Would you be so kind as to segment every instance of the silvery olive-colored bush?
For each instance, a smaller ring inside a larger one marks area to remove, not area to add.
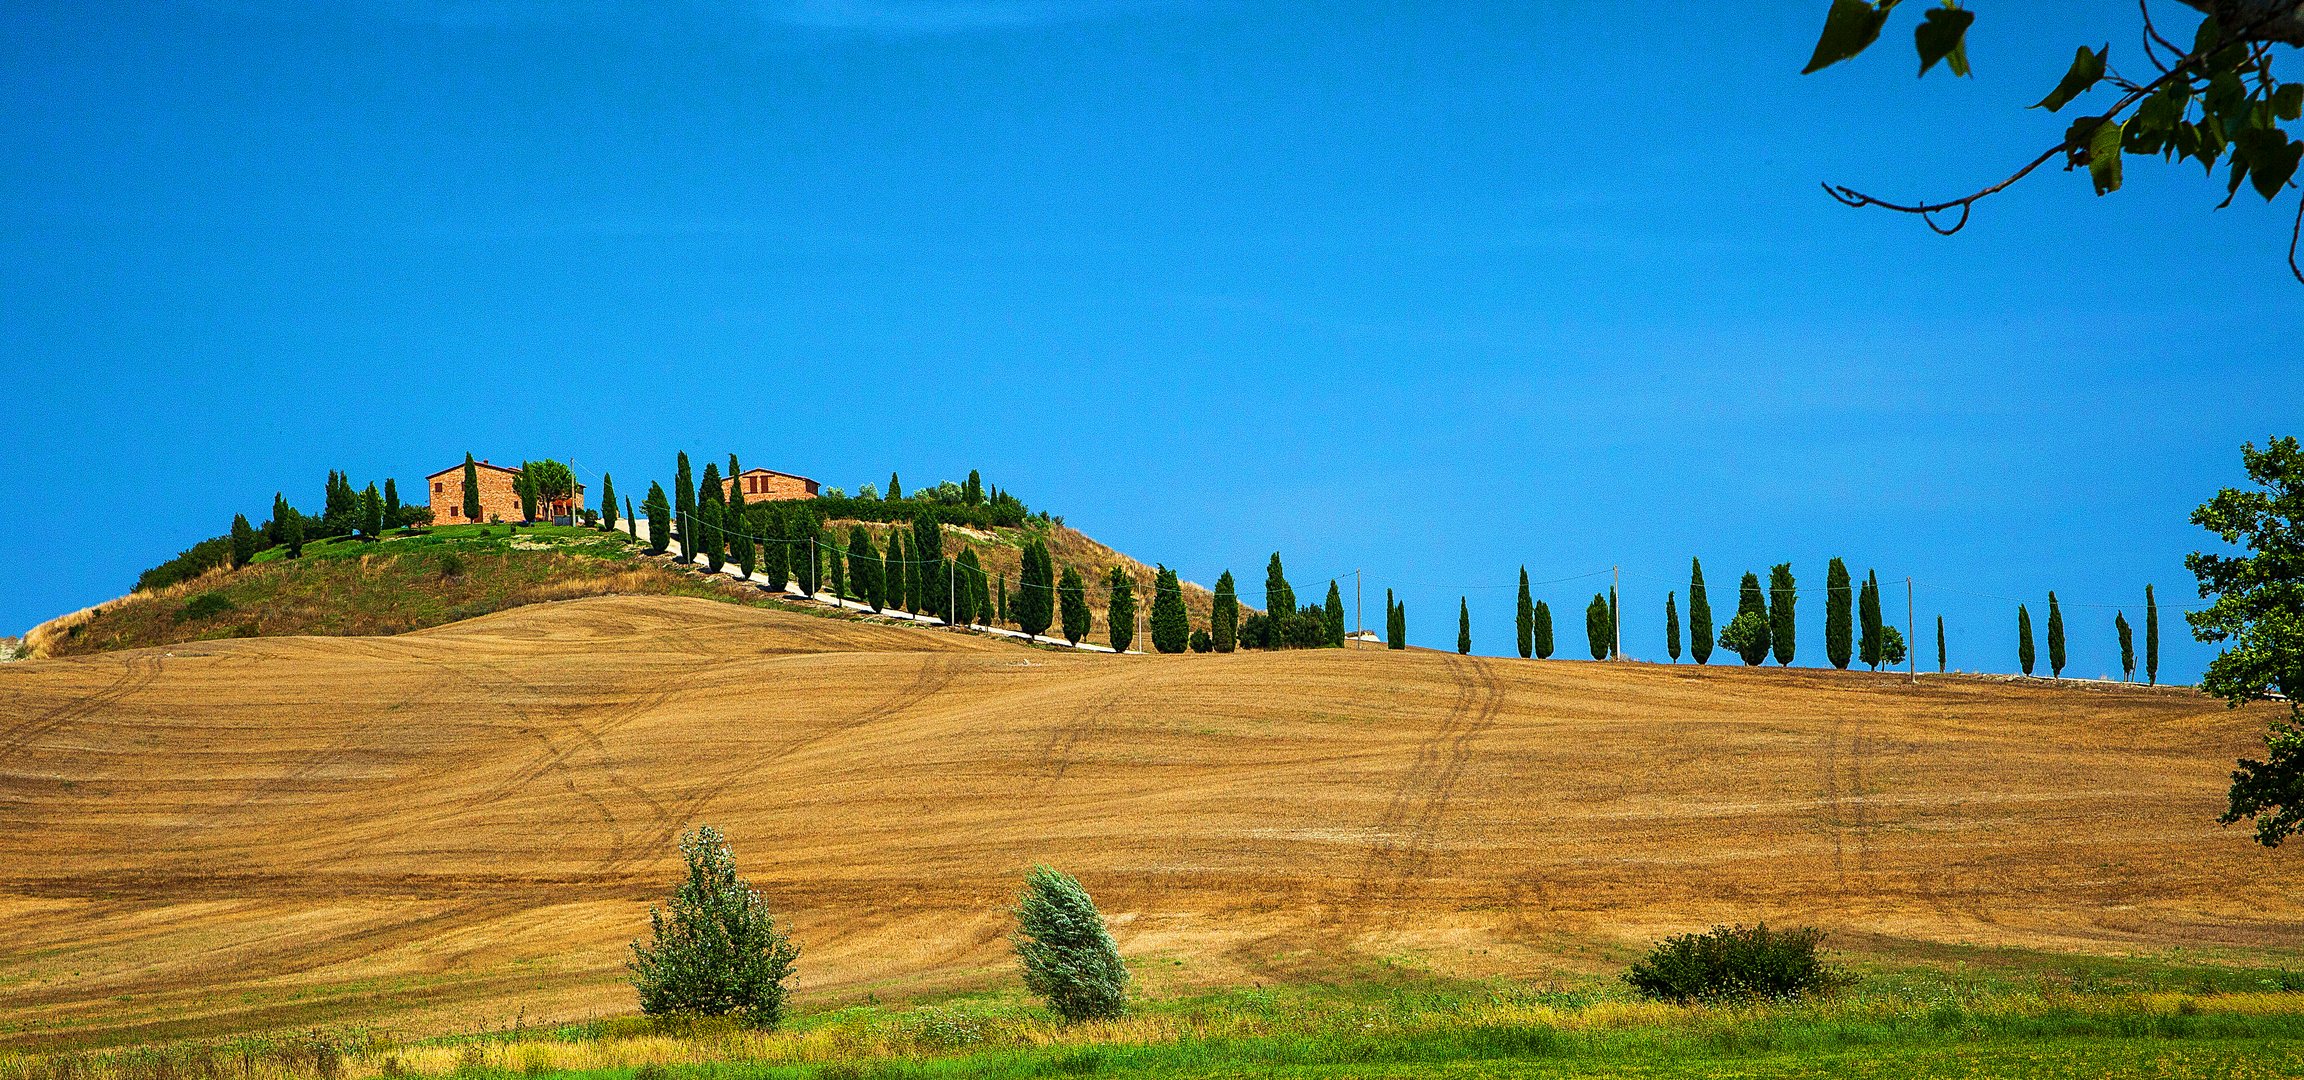
[[[737,875],[734,856],[722,834],[707,824],[683,835],[680,844],[687,876],[676,885],[666,909],[650,908],[651,939],[632,944],[633,956],[628,965],[644,1013],[654,1016],[732,1016],[753,1027],[772,1028],[781,1020],[788,981],[799,949],[777,928],[765,901]]]
[[[1117,1017],[1125,1010],[1128,972],[1093,900],[1075,878],[1043,865],[1029,870],[1017,909],[1018,930],[1011,938],[1029,990],[1042,997],[1068,1022]]]

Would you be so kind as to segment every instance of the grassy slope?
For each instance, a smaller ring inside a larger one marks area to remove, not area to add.
[[[1377,960],[1434,977],[1551,985],[1610,973],[1654,936],[1730,921],[1817,922],[1855,955],[1957,968],[1964,941],[2069,953],[2185,954],[2239,966],[2294,965],[2303,909],[2282,860],[2214,824],[2230,759],[2259,745],[2265,712],[2145,687],[2059,687],[1845,672],[1499,660],[1380,650],[1128,658],[1020,649],[984,638],[678,599],[614,597],[512,611],[398,637],[255,639],[0,666],[0,1044],[144,1040],[353,1022],[437,1032],[628,1010],[619,959],[672,874],[673,835],[702,820],[720,827],[807,948],[800,991],[811,1007],[1009,984],[1004,909],[1032,861],[1054,860],[1095,889],[1148,990],[1163,997],[1237,985],[1353,980]]]

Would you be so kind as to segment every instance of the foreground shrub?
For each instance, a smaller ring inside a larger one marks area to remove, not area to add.
[[[1685,1003],[1690,1001],[1791,1000],[1824,993],[1851,983],[1853,977],[1824,963],[1817,950],[1826,934],[1814,927],[1775,931],[1763,924],[1753,927],[1716,927],[1701,935],[1679,935],[1662,941],[1624,974],[1625,981],[1646,997]]]
[[[1044,998],[1069,1022],[1117,1017],[1125,1009],[1128,972],[1095,904],[1076,879],[1046,866],[1036,866],[1028,873],[1016,913],[1019,929],[1012,939],[1028,990]]]
[[[236,610],[236,605],[222,592],[213,591],[197,594],[179,608],[175,616],[176,622],[188,622],[208,618]]]
[[[720,833],[707,824],[682,836],[680,847],[687,866],[687,877],[674,888],[668,911],[651,907],[652,940],[632,944],[631,977],[645,1014],[674,1017],[732,1016],[754,1027],[772,1028],[780,1022],[789,979],[798,950],[776,927],[766,903],[737,874],[732,852]]]

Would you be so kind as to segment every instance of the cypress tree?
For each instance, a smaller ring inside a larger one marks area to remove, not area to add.
[[[1324,619],[1325,640],[1329,647],[1343,647],[1346,629],[1344,608],[1336,581],[1332,580],[1325,600],[1323,613]]]
[[[2048,594],[2049,603],[2047,623],[2047,642],[2052,678],[2058,679],[2066,660],[2064,629],[2059,604],[2052,590]]]
[[[360,529],[365,536],[371,539],[379,538],[383,529],[384,516],[382,499],[375,484],[371,482],[362,493],[360,503]]]
[[[1837,669],[1846,670],[1852,657],[1853,622],[1852,618],[1853,588],[1850,576],[1842,559],[1834,557],[1828,565],[1826,642],[1828,661]]]
[[[716,462],[707,462],[702,476],[698,483],[697,499],[700,512],[702,503],[715,502],[726,505],[726,495]]]
[[[1706,593],[1700,560],[1692,560],[1689,614],[1689,639],[1691,658],[1699,665],[1707,664],[1713,649],[1713,623]]]
[[[1864,571],[1864,587],[1857,591],[1857,659],[1862,659],[1865,667],[1880,671],[1880,571]]]
[[[603,531],[613,531],[618,519],[617,506],[617,498],[614,492],[611,474],[603,473],[602,478],[601,514]]]
[[[1940,614],[1936,619],[1937,650],[1939,663],[1939,672],[1944,673],[1947,666],[1947,649],[1943,618]]]
[[[2152,585],[2148,584],[2146,590],[2145,651],[2145,668],[2148,685],[2156,685],[2157,662],[2159,638],[2159,621],[2157,617],[2157,608]]]
[[[1229,653],[1235,650],[1237,643],[1239,610],[1234,579],[1228,569],[1220,575],[1216,584],[1210,622],[1215,652]]]
[[[979,625],[990,626],[997,625],[998,613],[1002,605],[992,590],[992,580],[980,563],[971,568],[971,591],[977,605],[975,620]]]
[[[462,503],[462,512],[466,522],[478,522],[482,511],[478,483],[477,466],[472,454],[468,451],[464,465],[462,477],[463,494]]]
[[[283,493],[276,492],[271,518],[264,530],[262,530],[264,541],[267,546],[278,546],[284,542],[286,524],[290,511]]]
[[[855,599],[856,595],[848,578],[848,562],[844,548],[837,537],[836,530],[827,530],[820,542],[825,553],[832,583],[832,593],[835,599]]]
[[[2132,630],[2122,613],[2116,613],[2115,626],[2120,652],[2123,677],[2123,682],[2131,681],[2135,670],[2135,659]]]
[[[890,500],[899,500],[903,498],[901,485],[897,473],[892,471],[888,484],[886,498]]]
[[[984,501],[984,490],[979,471],[971,468],[962,489],[963,501],[970,506],[981,505]]]
[[[1591,655],[1595,661],[1604,660],[1610,655],[1610,634],[1606,594],[1596,593],[1587,608],[1587,632]]]
[[[1161,564],[1156,571],[1155,595],[1150,615],[1150,635],[1155,651],[1166,654],[1182,653],[1187,648],[1190,634],[1189,620],[1180,591],[1180,583],[1175,572]]]
[[[962,624],[982,623],[986,621],[984,614],[987,588],[981,564],[972,547],[963,546],[956,565],[958,591],[956,620]]]
[[[696,511],[696,490],[688,456],[683,450],[677,457],[674,491],[674,527],[682,549],[679,562],[693,563],[697,556],[689,535]]]
[[[722,532],[725,537],[729,560],[737,565],[744,580],[750,581],[757,567],[756,544],[740,502],[731,502],[723,512]]]
[[[230,528],[230,564],[233,569],[246,567],[257,550],[257,534],[243,514],[236,514]]]
[[[1017,627],[1036,639],[1050,627],[1058,599],[1051,574],[1053,568],[1045,543],[1036,537],[1027,543],[1023,551],[1018,593],[1015,604]],[[1067,570],[1067,579],[1073,587],[1078,587],[1077,574]],[[1065,615],[1068,635],[1071,616],[1068,608]],[[1086,611],[1085,602],[1081,600],[1082,612]]]
[[[909,611],[909,566],[903,544],[902,530],[892,528],[887,538],[887,546],[883,555],[884,593],[884,605],[890,609]]]
[[[521,502],[522,519],[524,523],[538,521],[538,509],[539,493],[536,481],[529,468],[534,463],[524,462],[520,475],[515,482],[515,488]]]
[[[2032,627],[2028,612],[2024,605],[2020,604],[2018,614],[2018,651],[2022,673],[2028,676],[2033,672],[2035,657]]]
[[[1534,610],[1526,567],[1522,566],[1520,570],[1516,609],[1516,644],[1519,655],[1524,659],[1532,656]]]
[[[1668,591],[1666,610],[1666,641],[1668,655],[1673,663],[1677,663],[1681,652],[1680,627],[1676,606],[1676,593]]]
[[[1062,611],[1062,632],[1068,642],[1075,646],[1092,630],[1092,616],[1086,594],[1084,581],[1076,568],[1067,566],[1064,571],[1057,591]],[[1018,602],[1023,603],[1024,597],[1020,596]]]
[[[724,555],[722,547],[723,509],[719,500],[703,499],[699,509],[695,543],[700,549],[708,570],[715,574],[720,572],[724,564]],[[711,468],[708,464],[708,477]]]
[[[867,530],[860,523],[851,527],[848,548],[849,576],[861,600],[874,612],[880,611],[885,598],[879,556]]]
[[[1758,575],[1747,571],[1743,576],[1740,587],[1738,617],[1750,613],[1756,615],[1763,630],[1754,644],[1758,657],[1748,651],[1742,654],[1747,665],[1754,665],[1763,661],[1769,652],[1772,636],[1766,599]]]
[[[725,498],[724,527],[728,534],[728,546],[732,552],[740,550],[739,544],[749,543],[735,534],[748,530],[748,519],[746,501],[740,483],[735,482],[737,463],[735,455],[731,454],[728,490]]]
[[[791,546],[788,542],[788,515],[777,503],[766,503],[750,520],[758,535],[758,557],[760,571],[772,592],[785,593],[792,576]]]
[[[1555,651],[1554,632],[1552,615],[1547,603],[1543,601],[1537,601],[1535,605],[1533,630],[1532,634],[1535,654],[1538,659],[1549,659]]]
[[[1471,647],[1471,638],[1467,598],[1460,596],[1459,631],[1457,646],[1457,650],[1460,655],[1469,654]]]
[[[1617,590],[1612,584],[1607,592],[1608,641],[1609,657],[1614,658],[1618,656],[1620,641],[1620,620]]]
[[[1267,616],[1274,620],[1277,628],[1277,621],[1297,611],[1295,596],[1284,575],[1280,554],[1276,551],[1272,555],[1268,563],[1265,595]]]
[[[670,538],[670,521],[671,509],[660,483],[652,482],[644,504],[647,517],[648,551],[652,554],[662,554],[668,549]]]
[[[384,482],[382,491],[383,505],[383,519],[386,527],[397,527],[401,513],[401,506],[394,479],[388,477]]]
[[[304,539],[304,524],[302,515],[291,507],[286,507],[284,523],[282,527],[282,543],[286,549],[286,556],[291,559],[300,558]]]
[[[1769,602],[1770,637],[1773,653],[1780,666],[1787,666],[1793,661],[1795,653],[1795,639],[1796,585],[1789,563],[1772,566],[1770,577]]]
[[[813,598],[821,592],[821,554],[816,548],[816,540],[820,530],[812,516],[798,511],[791,521],[790,534],[794,542],[790,546],[788,557],[793,563],[795,579],[800,586],[803,595]]]
[[[1109,589],[1107,629],[1114,652],[1125,653],[1133,639],[1136,607],[1133,592],[1133,581],[1119,566],[1110,571],[1108,582]]]
[[[633,504],[628,496],[624,499],[625,509],[624,520],[628,531],[637,530],[637,519],[633,512]]]

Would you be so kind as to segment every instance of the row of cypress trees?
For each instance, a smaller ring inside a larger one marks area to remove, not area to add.
[[[2048,592],[2048,611],[2046,633],[2051,678],[2060,678],[2067,659],[2064,619],[2055,592]],[[2156,602],[2152,586],[2146,585],[2146,629],[2145,670],[2148,684],[2156,685],[2158,644],[2158,620]],[[2026,676],[2034,674],[2036,660],[2032,624],[2027,606],[2020,603],[2017,611],[2019,665]],[[2123,612],[2115,612],[2114,629],[2120,652],[2123,682],[2133,680],[2137,667],[2132,629]]]

